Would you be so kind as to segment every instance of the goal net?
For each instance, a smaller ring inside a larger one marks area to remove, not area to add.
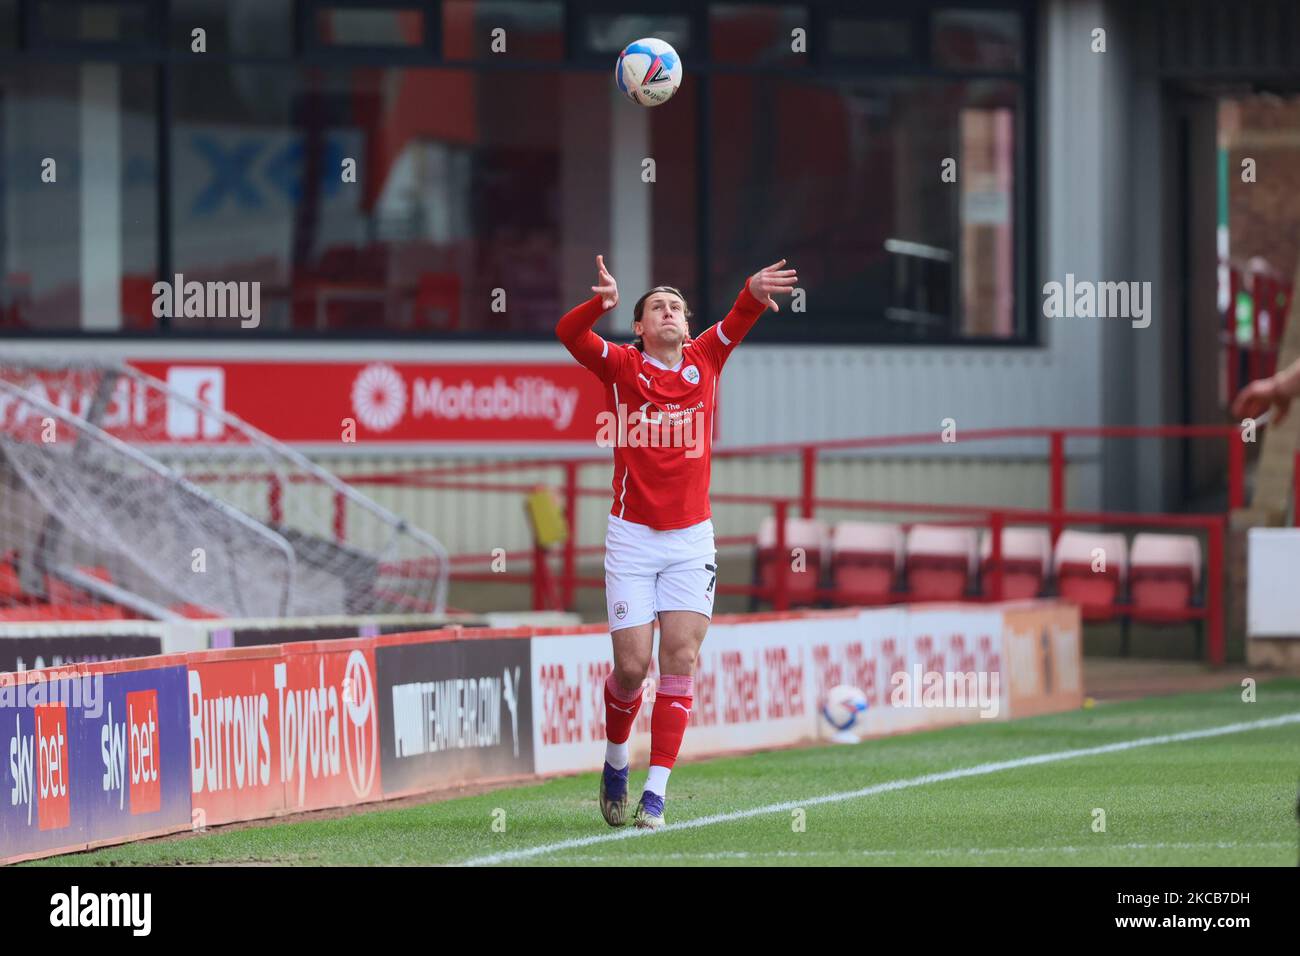
[[[67,607],[110,617],[120,607],[155,616],[306,616],[328,614],[441,613],[445,607],[448,567],[445,550],[433,535],[406,522],[304,456],[230,414],[127,365],[112,362],[3,359],[0,366],[0,604],[41,606],[55,618]]]

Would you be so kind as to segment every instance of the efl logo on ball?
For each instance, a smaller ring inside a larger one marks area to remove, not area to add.
[[[656,38],[643,38],[628,45],[619,55],[615,72],[616,83],[620,91],[640,105],[651,107],[667,102],[679,88],[682,77],[681,59],[671,45]]]
[[[821,708],[821,714],[825,728],[830,734],[833,741],[841,743],[857,743],[859,739],[855,731],[861,727],[868,705],[865,694],[859,689],[850,685],[837,685],[827,692]]]

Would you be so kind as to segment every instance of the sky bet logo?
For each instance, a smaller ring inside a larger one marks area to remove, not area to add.
[[[128,798],[127,773],[129,768],[129,808],[132,815],[159,811],[161,803],[160,772],[158,760],[159,736],[157,694],[154,690],[127,693],[125,722],[115,722],[113,704],[108,704],[107,721],[100,731],[100,750],[104,770],[101,780],[103,792],[117,795],[118,809],[126,808]]]
[[[26,806],[28,826],[35,803],[39,829],[43,831],[67,827],[70,819],[69,781],[68,776],[69,748],[67,709],[65,705],[34,706],[34,736],[24,736],[18,724],[9,749],[9,771],[14,782],[10,791],[10,806]]]

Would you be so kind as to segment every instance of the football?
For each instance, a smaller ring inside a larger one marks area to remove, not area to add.
[[[616,63],[615,78],[618,89],[636,103],[648,107],[658,106],[668,101],[679,88],[682,77],[682,65],[680,57],[671,45],[657,38],[643,38],[627,45],[620,54]]]
[[[841,742],[858,742],[857,735],[853,732],[860,724],[868,705],[865,695],[860,689],[849,685],[839,685],[830,689],[827,693],[821,709],[821,715],[834,740]]]

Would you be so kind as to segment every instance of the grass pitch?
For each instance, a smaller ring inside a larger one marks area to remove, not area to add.
[[[220,864],[349,865],[864,865],[1295,866],[1297,861],[1297,786],[1300,781],[1300,680],[1261,683],[1254,703],[1243,703],[1239,689],[1100,705],[1093,709],[1004,723],[985,723],[865,742],[856,746],[826,746],[680,764],[670,781],[666,811],[669,827],[656,833],[609,829],[598,814],[595,772],[414,807],[362,810],[342,818],[281,823],[115,847],[26,864],[39,866]],[[645,768],[633,768],[632,801],[639,795]],[[1178,735],[1228,729],[1233,731],[1179,740]]]

